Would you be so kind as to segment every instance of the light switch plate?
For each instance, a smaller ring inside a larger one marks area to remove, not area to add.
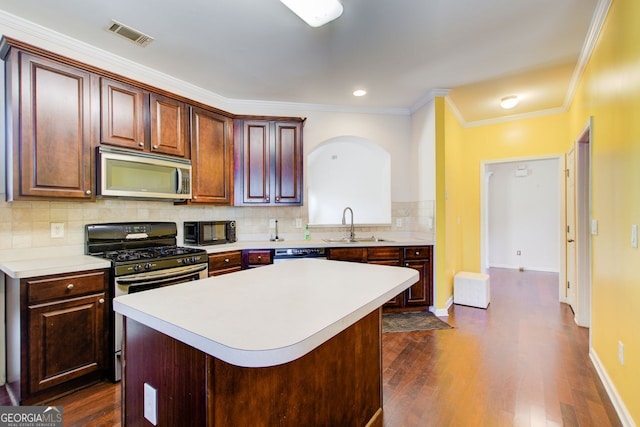
[[[152,425],[157,425],[157,390],[153,387],[147,383],[144,383],[144,416]]]
[[[63,238],[64,236],[64,223],[52,223],[50,224],[51,230],[51,237],[54,238]]]
[[[598,220],[596,219],[592,219],[591,222],[591,234],[593,235],[597,235],[598,233]]]
[[[638,248],[638,226],[635,224],[634,223],[631,227],[631,247],[634,248]]]

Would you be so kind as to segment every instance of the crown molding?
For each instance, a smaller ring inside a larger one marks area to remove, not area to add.
[[[450,93],[451,89],[446,89],[436,88],[430,90],[415,103],[409,110],[412,115],[414,113],[418,110],[424,106],[428,103],[432,101],[437,97],[446,97]]]
[[[563,106],[567,111],[573,101],[577,88],[582,77],[587,64],[592,54],[600,34],[603,28],[609,9],[613,0],[599,0],[595,11],[576,66],[573,73],[566,95]]]

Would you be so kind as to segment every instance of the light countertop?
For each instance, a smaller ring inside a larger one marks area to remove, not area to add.
[[[252,249],[267,249],[290,248],[323,248],[346,247],[365,247],[388,246],[427,246],[435,243],[431,240],[407,237],[392,238],[377,242],[373,241],[364,241],[351,243],[341,242],[328,242],[322,239],[302,240],[286,239],[283,241],[274,242],[267,240],[245,240],[227,244],[203,246],[185,245],[192,247],[196,247],[204,249],[209,253],[216,253],[228,251]],[[363,232],[363,235],[358,237],[366,237]]]
[[[215,357],[237,366],[260,367],[279,365],[299,358],[347,328],[416,282],[419,276],[415,269],[313,259],[300,259],[294,261],[262,267],[177,285],[121,296],[114,299],[114,310],[134,320]]]
[[[0,261],[0,271],[4,273],[11,278],[17,279],[67,273],[109,268],[111,267],[111,262],[107,260],[93,256],[81,255],[74,255],[58,256],[54,255],[47,257],[41,256],[30,258]],[[55,252],[54,248],[51,252]]]

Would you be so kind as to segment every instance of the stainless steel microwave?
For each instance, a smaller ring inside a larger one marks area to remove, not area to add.
[[[176,200],[192,199],[191,182],[192,168],[189,160],[108,147],[99,147],[97,152],[98,164],[98,183],[97,188],[99,196],[123,197],[141,199]]]
[[[236,242],[236,221],[186,221],[184,224],[184,240],[185,244],[204,245],[210,245]]]

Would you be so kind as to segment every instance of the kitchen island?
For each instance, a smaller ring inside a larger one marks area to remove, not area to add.
[[[382,399],[380,305],[418,281],[418,274],[413,269],[312,259],[304,259],[119,297],[114,300],[114,309],[126,317],[123,389],[123,418],[126,425],[144,425],[147,419],[156,419],[158,425],[269,426],[362,425],[382,426]]]

